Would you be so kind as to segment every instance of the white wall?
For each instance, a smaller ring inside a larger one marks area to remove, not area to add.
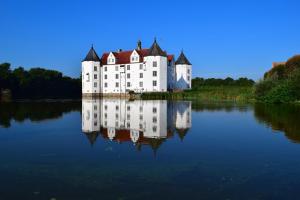
[[[100,62],[87,61],[83,61],[85,62],[82,62],[82,92],[83,94],[100,93]],[[97,70],[95,72],[94,68],[95,66]],[[96,86],[94,85],[96,82]]]
[[[180,64],[175,66],[176,72],[176,89],[187,89],[191,88],[192,70],[192,66],[190,65],[184,65]]]

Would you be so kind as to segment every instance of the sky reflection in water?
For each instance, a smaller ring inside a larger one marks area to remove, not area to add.
[[[180,199],[184,198],[209,199],[294,199],[299,195],[300,175],[300,163],[298,158],[300,151],[300,127],[299,123],[300,110],[299,106],[283,105],[279,106],[263,105],[203,104],[198,102],[180,101],[130,101],[111,99],[102,100],[84,100],[80,102],[26,103],[12,103],[0,104],[0,174],[1,180],[0,199],[136,199]]]

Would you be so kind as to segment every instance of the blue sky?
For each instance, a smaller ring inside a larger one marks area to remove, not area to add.
[[[105,1],[94,1],[34,0],[0,0],[1,15],[0,20],[0,62],[10,62],[13,67],[22,66],[27,69],[33,67],[42,67],[58,70],[69,76],[76,77],[80,75],[81,61],[88,51],[92,43],[99,54],[111,50],[135,48],[137,40],[141,39],[144,47],[149,47],[156,36],[161,47],[171,53],[178,55],[182,48],[193,65],[193,76],[210,77],[235,77],[244,76],[258,80],[269,67],[273,61],[283,61],[295,54],[300,54],[300,11],[300,0],[229,0],[223,1],[211,0],[203,1],[199,0],[171,1],[156,0],[148,1],[123,0]]]

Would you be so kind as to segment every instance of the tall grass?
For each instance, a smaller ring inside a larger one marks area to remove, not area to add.
[[[203,101],[232,101],[236,102],[238,101],[249,102],[254,100],[254,88],[251,86],[200,86],[202,87],[197,87],[197,90],[188,90],[180,92],[176,92],[154,93],[143,93],[141,96],[142,99],[187,99],[185,100],[191,99],[189,100],[195,99]]]

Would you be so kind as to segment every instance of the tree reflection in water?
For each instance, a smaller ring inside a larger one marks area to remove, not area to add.
[[[300,143],[300,106],[298,105],[289,105],[291,104],[279,105],[257,104],[254,106],[254,110],[255,118],[256,118],[258,122],[266,124],[270,127],[275,131],[280,131],[284,132],[285,136],[291,140],[292,141],[298,143]]]

